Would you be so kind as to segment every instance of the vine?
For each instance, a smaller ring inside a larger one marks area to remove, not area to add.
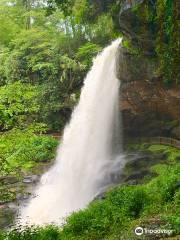
[[[162,77],[164,82],[167,87],[171,87],[174,84],[178,84],[178,63],[177,65],[178,57],[178,47],[179,43],[177,38],[178,32],[175,31],[176,27],[177,23],[178,24],[176,7],[178,7],[178,2],[175,0],[176,1],[168,0],[157,0],[156,6],[157,12],[157,21],[158,29],[156,41],[156,51],[159,58],[160,64],[158,71],[159,73]]]

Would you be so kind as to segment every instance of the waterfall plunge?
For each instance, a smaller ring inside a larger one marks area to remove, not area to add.
[[[50,223],[62,224],[64,218],[73,212],[86,207],[89,202],[93,200],[98,193],[111,182],[110,178],[113,171],[116,170],[118,164],[118,171],[123,167],[123,158],[115,147],[120,136],[119,115],[119,87],[120,83],[116,76],[116,55],[118,47],[122,39],[118,39],[109,46],[104,49],[102,53],[97,56],[93,63],[92,68],[87,75],[81,92],[80,101],[73,111],[70,123],[65,127],[63,138],[58,149],[55,163],[48,172],[43,175],[40,183],[35,192],[35,197],[31,199],[27,206],[23,207],[20,214],[20,221],[22,225],[29,224],[42,225]]]

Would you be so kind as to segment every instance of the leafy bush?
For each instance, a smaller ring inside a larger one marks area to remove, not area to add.
[[[161,175],[157,178],[156,178],[149,183],[148,187],[156,192],[156,191],[158,192],[162,202],[172,201],[174,198],[175,194],[178,189],[179,186],[178,181],[178,174],[180,170],[180,164],[178,163],[171,165],[164,165],[164,166],[161,164],[158,165],[153,167],[154,171]]]
[[[29,84],[24,84],[20,82],[14,82],[16,83],[6,85],[1,87],[0,88],[0,129],[6,130],[16,126],[22,126],[20,127],[26,126],[27,123],[29,119],[33,120],[33,115],[37,113],[39,109],[38,103],[37,102],[37,98],[38,92],[37,88]]]
[[[29,130],[22,130],[14,129],[10,131],[1,135],[0,136],[0,155],[1,167],[0,174],[3,175],[9,173],[17,173],[22,171],[26,171],[30,169],[35,166],[37,162],[52,159],[54,156],[58,141],[51,137],[43,135],[37,135]]]
[[[60,240],[59,235],[59,230],[57,227],[53,226],[49,225],[51,226],[49,226],[45,228],[28,228],[19,232],[17,232],[17,230],[12,231],[5,234],[5,233],[0,232],[0,240],[5,240],[3,239],[10,240]]]
[[[132,225],[139,219],[143,219],[145,217],[149,217],[152,215],[162,213],[162,217],[166,210],[167,200],[171,206],[176,206],[178,186],[178,173],[180,169],[180,164],[173,164],[169,166],[166,166],[163,171],[159,172],[160,175],[144,185],[130,186],[125,185],[114,189],[109,192],[104,200],[99,200],[92,203],[90,205],[87,209],[71,215],[67,220],[67,225],[65,225],[61,234],[63,239],[83,239],[103,239],[118,231],[121,236],[127,231],[131,231]],[[174,213],[169,212],[169,218],[166,219],[166,222],[173,221],[174,217]]]
[[[92,63],[92,61],[93,57],[97,55],[98,52],[100,52],[101,48],[99,45],[91,43],[86,43],[85,45],[81,46],[78,50],[76,54],[76,57],[84,64],[87,69],[89,69]]]

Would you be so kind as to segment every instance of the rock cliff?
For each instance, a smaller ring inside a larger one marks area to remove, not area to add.
[[[164,84],[161,77],[158,73],[159,61],[155,48],[156,40],[156,33],[157,29],[154,23],[149,21],[145,15],[147,11],[147,7],[153,10],[155,7],[155,0],[148,1],[144,0],[126,0],[121,2],[121,9],[119,15],[119,29],[123,34],[123,46],[120,50],[119,55],[118,72],[118,76],[121,81],[121,91],[122,93],[121,106],[123,118],[124,133],[125,137],[162,136],[166,136],[180,138],[180,91],[177,86],[172,86],[171,88],[167,88]]]

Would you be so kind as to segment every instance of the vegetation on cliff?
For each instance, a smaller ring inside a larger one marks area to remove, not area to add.
[[[166,86],[170,86],[173,84],[179,85],[179,62],[178,57],[180,53],[179,38],[180,38],[178,14],[180,9],[180,5],[179,1],[174,0],[176,1],[168,0],[164,1],[158,0],[156,4],[157,11],[157,16],[155,19],[157,23],[158,29],[157,27],[158,33],[157,31],[156,46],[156,51],[158,55],[160,63],[159,72],[163,77],[164,82]]]
[[[135,5],[136,1],[131,1],[132,7],[129,14],[129,20],[131,24],[129,28],[127,28],[131,33],[130,35],[127,31],[124,41],[124,47],[128,49],[129,53],[137,56],[149,54],[149,59],[154,58],[158,64],[156,71],[157,78],[163,81],[165,87],[179,86],[179,40],[180,36],[179,25],[179,14],[180,4],[178,0],[173,1],[171,0],[157,0],[149,1],[145,0],[140,4],[136,4]],[[126,26],[123,30],[126,31]],[[128,2],[122,1],[123,2],[127,3]]]

